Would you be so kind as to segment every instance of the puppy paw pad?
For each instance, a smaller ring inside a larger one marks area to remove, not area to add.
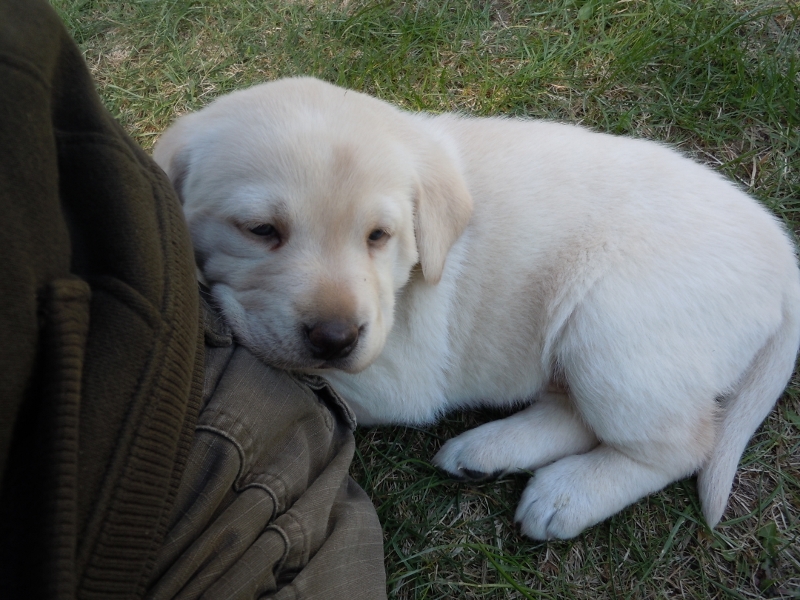
[[[547,481],[537,481],[538,474],[531,481],[525,490],[518,506],[515,517],[522,534],[537,540],[558,539],[568,539],[576,536],[593,523],[591,512],[581,499],[560,486],[550,486]]]

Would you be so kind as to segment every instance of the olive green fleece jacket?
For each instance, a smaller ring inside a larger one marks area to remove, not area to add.
[[[44,2],[1,0],[0,5],[0,227],[2,242],[0,269],[0,469],[3,478],[0,493],[0,584],[2,597],[107,597],[142,594],[163,538],[192,440],[201,397],[203,351],[191,247],[179,206],[164,175],[104,110],[81,56],[51,8]]]

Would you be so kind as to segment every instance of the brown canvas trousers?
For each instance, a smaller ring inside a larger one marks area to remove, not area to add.
[[[4,598],[386,598],[381,532],[370,500],[347,474],[353,452],[353,417],[345,404],[320,380],[299,378],[264,365],[236,343],[215,314],[199,298],[190,243],[177,199],[164,175],[103,109],[80,53],[47,3],[36,0],[0,0],[0,337],[0,595]]]
[[[205,407],[199,417],[189,463],[183,475],[164,546],[158,556],[149,598],[157,599],[178,598],[254,598],[263,594],[271,598],[369,599],[385,597],[381,533],[375,510],[366,494],[347,474],[353,456],[355,419],[349,407],[319,378],[297,377],[263,366],[250,352],[235,344],[227,328],[206,305],[206,367],[203,397]]]

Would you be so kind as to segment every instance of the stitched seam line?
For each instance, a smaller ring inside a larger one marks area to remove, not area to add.
[[[272,500],[274,509],[270,522],[274,521],[277,517],[280,510],[280,505],[276,494],[272,488],[262,483],[254,482],[243,485],[240,484],[240,480],[244,477],[245,453],[240,443],[226,431],[207,425],[200,425],[196,427],[196,431],[205,431],[222,437],[234,445],[240,457],[240,465],[233,488],[238,494],[249,488],[259,488],[266,492]]]
[[[275,524],[272,524],[265,528],[264,532],[271,530],[276,531],[280,535],[284,542],[284,551],[280,560],[276,562],[275,566],[273,569],[273,573],[278,573],[283,567],[289,553],[290,545],[290,541],[288,536],[284,530],[279,526]]]

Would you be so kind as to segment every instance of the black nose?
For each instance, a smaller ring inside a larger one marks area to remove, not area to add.
[[[314,358],[328,360],[347,357],[357,344],[359,333],[359,327],[354,324],[342,321],[325,321],[306,328],[305,332]]]

